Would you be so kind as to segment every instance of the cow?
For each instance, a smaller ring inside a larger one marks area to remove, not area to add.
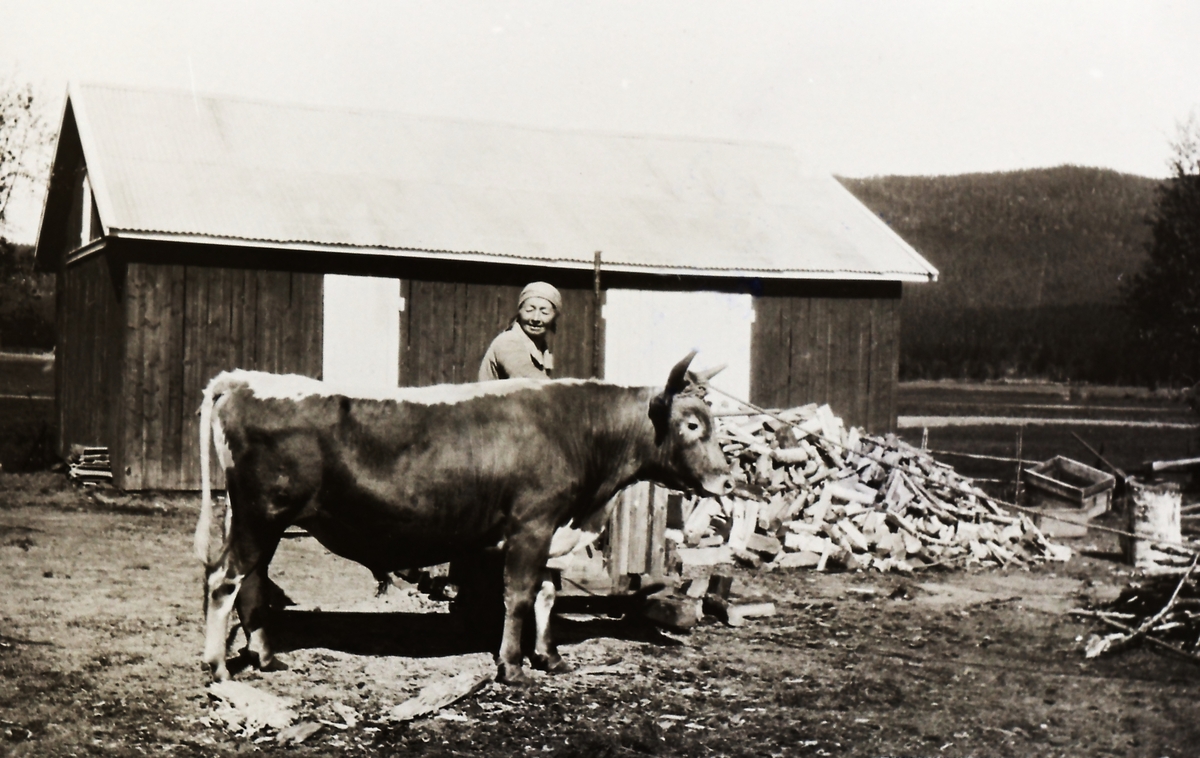
[[[642,479],[719,498],[733,490],[729,464],[717,443],[712,414],[687,369],[694,351],[673,367],[664,389],[622,386],[594,380],[515,380],[350,393],[312,378],[239,370],[220,373],[206,387],[200,411],[202,502],[195,537],[195,552],[206,565],[204,661],[216,681],[229,678],[225,656],[230,614],[236,608],[247,643],[248,657],[266,670],[275,664],[265,631],[270,582],[266,571],[286,528],[299,524],[333,553],[365,565],[378,580],[400,570],[462,560],[502,546],[504,619],[498,657],[497,681],[527,684],[522,645],[523,623],[534,608],[554,536],[560,527],[594,527],[598,513],[623,487]],[[222,543],[210,556],[213,507],[209,470],[210,446],[215,449],[226,480],[227,506]],[[567,668],[549,640],[548,607],[538,602],[532,665],[552,671]]]

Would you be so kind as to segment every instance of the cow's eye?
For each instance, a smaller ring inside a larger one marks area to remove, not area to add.
[[[700,429],[699,423],[695,421],[691,421],[687,423],[687,428],[691,431],[696,431]]]

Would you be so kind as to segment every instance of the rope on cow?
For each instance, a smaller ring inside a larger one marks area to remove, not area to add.
[[[758,415],[765,415],[791,428],[796,428],[795,424],[784,419],[774,412],[760,407],[733,395],[709,383],[704,383],[705,387],[716,392],[754,412]],[[987,495],[986,499],[999,506],[1027,514],[1080,526],[1077,522]],[[1132,532],[1111,527],[1088,523],[1081,525],[1086,528],[1136,539],[1147,539],[1147,535]],[[1190,555],[1196,554],[1200,549],[1196,544],[1166,540],[1152,539],[1154,544],[1181,549]],[[830,439],[815,432],[803,431],[807,435],[847,451],[857,453],[838,441]],[[921,479],[926,483],[936,484],[937,482],[924,474],[904,471],[904,475]],[[899,467],[879,460],[875,463],[894,469]]]

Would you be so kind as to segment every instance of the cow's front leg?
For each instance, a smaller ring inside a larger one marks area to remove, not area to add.
[[[556,598],[556,584],[551,570],[547,569],[542,572],[541,583],[534,605],[534,612],[536,632],[535,647],[531,662],[534,667],[551,673],[565,673],[574,669],[559,654],[552,640],[550,629],[552,611]]]
[[[522,634],[525,620],[533,609],[536,595],[549,549],[550,536],[553,530],[551,526],[540,537],[537,528],[508,539],[505,560],[505,621],[499,655],[497,681],[508,684],[525,685],[531,681],[523,666]]]

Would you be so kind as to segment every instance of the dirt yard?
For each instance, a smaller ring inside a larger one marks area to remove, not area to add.
[[[199,661],[202,644],[200,570],[189,545],[197,507],[193,499],[95,501],[80,495],[55,474],[0,475],[0,749],[7,755],[318,755],[793,756],[1197,756],[1200,667],[1143,648],[1088,662],[1082,644],[1096,627],[1066,615],[1067,609],[1115,596],[1131,575],[1117,560],[1115,541],[1099,534],[1074,543],[1081,554],[1068,563],[1047,565],[1028,572],[972,569],[901,577],[874,573],[828,574],[800,570],[738,574],[735,594],[774,600],[778,614],[732,629],[709,619],[689,634],[665,634],[634,620],[573,615],[555,620],[564,655],[580,670],[553,677],[538,674],[536,685],[522,691],[493,684],[432,717],[393,725],[379,717],[428,683],[491,660],[488,653],[461,643],[445,606],[399,588],[378,599],[368,571],[331,556],[308,538],[285,541],[271,574],[299,605],[275,615],[271,632],[288,670],[239,673],[236,679],[293,700],[303,719],[330,722],[299,745],[283,746],[268,737],[235,737],[216,719]]]

